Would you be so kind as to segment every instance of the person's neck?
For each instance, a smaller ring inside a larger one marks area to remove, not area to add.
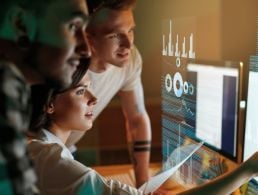
[[[58,127],[57,125],[53,124],[52,124],[51,128],[50,126],[48,130],[50,131],[56,136],[65,144],[67,140],[71,133],[71,130],[65,130]]]
[[[92,56],[90,65],[89,69],[94,72],[97,73],[101,73],[106,71],[111,65],[108,63],[94,57],[93,58]]]
[[[11,41],[3,39],[0,38],[0,56],[1,60],[5,60],[10,62],[16,65],[21,64],[22,62],[22,52],[21,52],[13,41]]]
[[[29,67],[25,65],[20,65],[22,66],[17,66],[22,73],[26,79],[27,82],[31,85],[36,84],[45,83],[45,81],[40,73],[34,69]]]
[[[1,39],[0,40],[0,59],[8,61],[14,64],[21,72],[24,76],[26,80],[29,84],[33,84],[42,83],[44,82],[44,80],[39,72],[35,70],[27,64],[24,63],[24,58],[26,54],[26,52],[18,48],[15,42],[7,40]]]

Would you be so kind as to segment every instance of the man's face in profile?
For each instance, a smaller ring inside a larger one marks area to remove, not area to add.
[[[72,75],[76,69],[80,62],[81,57],[82,54],[89,53],[89,48],[84,33],[88,20],[88,12],[85,0],[56,0],[47,5],[46,4],[45,12],[42,17],[37,18],[37,28],[35,44],[35,56],[32,56],[36,65],[38,71],[44,76],[46,80],[53,84],[57,85],[61,87],[66,87],[71,84]]]
[[[133,45],[134,37],[134,32],[135,24],[132,11],[131,9],[118,11],[104,8],[105,9],[100,10],[96,17],[100,17],[93,21],[97,24],[93,24],[93,28],[94,34],[89,33],[89,39],[91,44],[93,56],[98,58],[106,63],[110,63],[119,67],[121,67],[127,64],[130,58],[130,53]]]

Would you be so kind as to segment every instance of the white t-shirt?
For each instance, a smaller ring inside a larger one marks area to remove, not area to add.
[[[58,137],[57,137],[50,132],[46,130],[42,130],[39,135],[39,139],[32,139],[28,146],[30,155],[34,163],[38,179],[37,184],[41,195],[74,195],[78,194],[93,195],[132,195],[143,194],[142,192],[137,190],[134,188],[116,181],[112,180],[107,180],[101,176],[94,170],[85,166],[74,159],[70,152]],[[82,193],[78,193],[80,189]]]
[[[98,102],[94,107],[94,117],[96,118],[107,105],[114,96],[120,91],[130,91],[130,90],[142,88],[141,78],[142,64],[142,60],[138,50],[134,46],[131,53],[131,57],[129,63],[123,67],[119,67],[112,65],[105,71],[101,73],[96,73],[89,70],[88,69],[87,73],[90,77],[92,84],[92,91],[97,98]]]

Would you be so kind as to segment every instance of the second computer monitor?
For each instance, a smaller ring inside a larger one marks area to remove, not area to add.
[[[248,159],[251,155],[257,151],[258,151],[258,56],[251,56],[250,59],[250,69],[249,73],[248,90],[247,101],[246,120],[244,144],[244,154],[243,156],[244,160]],[[254,179],[258,184],[258,177]]]
[[[195,134],[196,138],[204,141],[208,145],[219,151],[232,157],[236,157],[237,151],[237,129],[239,97],[238,98],[239,90],[239,70],[238,66],[219,66],[215,64],[205,64],[191,63],[187,65],[188,76],[194,78],[190,79],[195,82],[196,88],[196,102],[195,125]]]

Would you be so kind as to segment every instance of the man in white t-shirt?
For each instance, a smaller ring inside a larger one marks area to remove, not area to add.
[[[136,185],[137,187],[146,182],[149,177],[148,169],[149,163],[150,151],[151,133],[150,120],[145,108],[144,101],[143,89],[141,81],[142,59],[138,51],[133,44],[134,38],[134,31],[135,25],[132,11],[136,1],[134,0],[118,0],[114,1],[108,0],[100,2],[93,0],[88,0],[89,9],[92,8],[92,17],[87,29],[88,38],[92,51],[92,56],[89,74],[92,80],[92,89],[98,100],[98,103],[95,108],[94,113],[96,118],[116,94],[120,95],[121,104],[126,121],[126,128],[128,132],[128,142],[132,145],[131,150],[132,158],[136,179]],[[74,132],[67,143],[74,143],[83,135],[79,135],[79,132]]]

